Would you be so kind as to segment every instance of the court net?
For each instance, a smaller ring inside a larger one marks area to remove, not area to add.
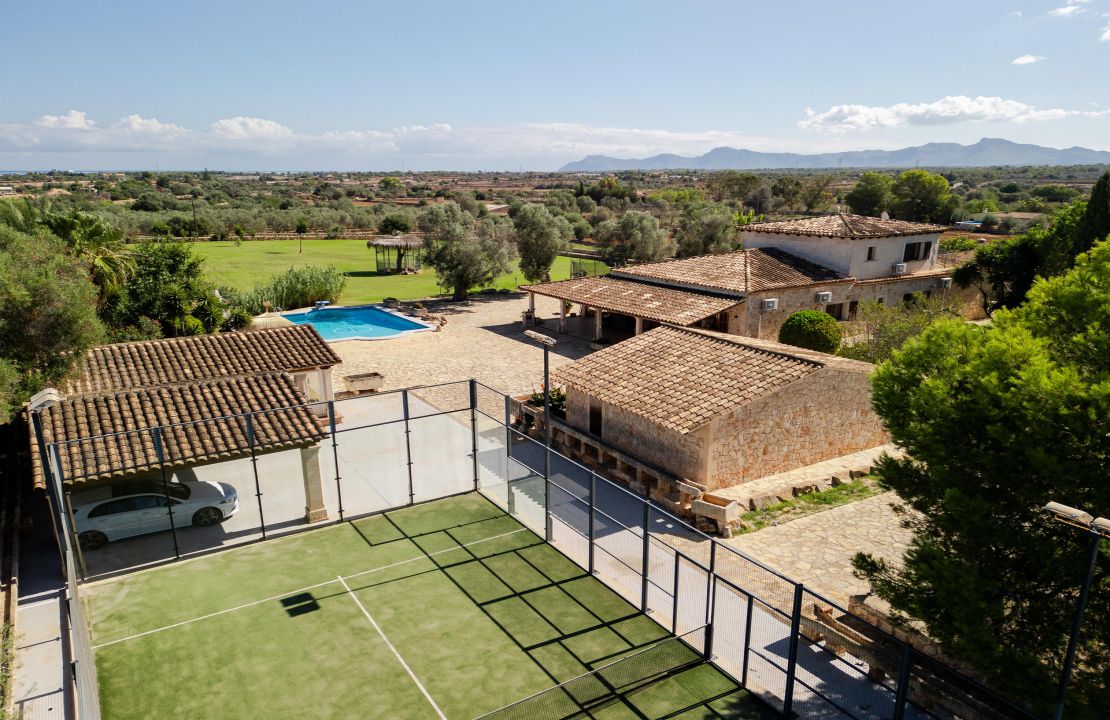
[[[605,665],[479,717],[474,720],[564,720],[587,717],[590,710],[617,700],[627,693],[704,662],[704,657],[683,639],[701,634],[705,628],[699,628],[681,636],[666,638]]]

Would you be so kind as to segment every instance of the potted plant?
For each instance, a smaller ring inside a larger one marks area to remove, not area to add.
[[[415,302],[412,307],[411,315],[418,318],[426,318],[428,315],[428,311],[425,307],[421,302]]]
[[[398,299],[393,297],[387,297],[383,299],[383,305],[388,308],[394,309],[398,307],[399,303]]]

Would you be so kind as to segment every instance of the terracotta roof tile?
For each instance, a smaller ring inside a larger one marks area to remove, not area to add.
[[[850,279],[835,271],[777,248],[746,249],[730,253],[702,256],[624,267],[612,270],[610,276],[645,281],[680,285],[694,289],[733,293],[741,295],[764,290],[845,281]]]
[[[256,452],[268,452],[311,445],[326,437],[307,407],[292,378],[279,372],[204,380],[190,383],[107,394],[75,396],[50,406],[40,413],[45,443],[57,442],[63,477],[68,485],[153,472],[162,467],[149,429],[160,425],[165,468],[223,461],[249,455],[247,422],[242,413],[255,412],[252,421]],[[33,469],[36,483],[41,486],[44,476],[37,443],[32,442]]]
[[[70,394],[92,393],[150,387],[204,379],[265,372],[302,370],[337,365],[342,361],[311,325],[296,325],[248,332],[220,333],[98,346],[90,350],[86,358],[82,376],[68,387]]]
[[[612,276],[600,276],[522,286],[525,290],[546,296],[595,307],[607,311],[638,316],[649,320],[680,325],[690,325],[736,305],[739,301],[735,298],[723,298],[671,288],[666,288],[646,283],[620,279]]]
[[[821,369],[826,363],[814,358],[792,353],[796,349],[766,341],[748,342],[750,338],[671,327],[661,327],[627,340],[558,369],[554,375],[556,381],[680,433],[691,432],[717,416],[765,395]]]
[[[785,234],[843,238],[879,238],[942,232],[947,226],[840,213],[838,214],[793,220],[752,224],[742,228],[742,232],[780,233]]]

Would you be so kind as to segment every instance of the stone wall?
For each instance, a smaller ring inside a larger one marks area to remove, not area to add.
[[[903,295],[928,291],[935,295],[940,294],[949,299],[953,308],[968,319],[979,319],[984,316],[976,290],[956,287],[944,288],[939,287],[940,276],[915,277],[911,275],[887,282],[839,283],[763,291],[751,294],[745,304],[735,309],[735,320],[730,313],[729,332],[745,336],[776,340],[781,326],[790,315],[800,310],[808,309],[825,310],[828,304],[816,302],[817,292],[828,292],[832,294],[831,304],[881,299],[887,306],[903,302]],[[774,311],[760,311],[762,300],[767,298],[778,298],[778,309]]]
[[[684,435],[661,427],[642,417],[615,406],[602,402],[602,440],[610,445],[683,478],[702,483],[706,473],[707,456],[704,430]],[[589,433],[589,397],[571,386],[567,392],[567,425],[585,433]]]
[[[881,445],[890,441],[878,417],[871,409],[868,372],[826,367],[790,385],[736,410],[732,414],[715,419],[708,427],[710,448],[706,478],[703,482],[710,491]]]

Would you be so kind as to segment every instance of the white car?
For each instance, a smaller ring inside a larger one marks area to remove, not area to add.
[[[175,478],[164,485],[160,476],[135,479],[76,493],[71,498],[72,512],[78,540],[83,550],[96,550],[111,541],[145,534],[169,530],[172,522],[175,528],[191,525],[206,527],[223,522],[238,511],[239,503],[235,487],[225,483],[197,480],[191,469],[174,472]],[[167,487],[169,505],[167,509]]]

